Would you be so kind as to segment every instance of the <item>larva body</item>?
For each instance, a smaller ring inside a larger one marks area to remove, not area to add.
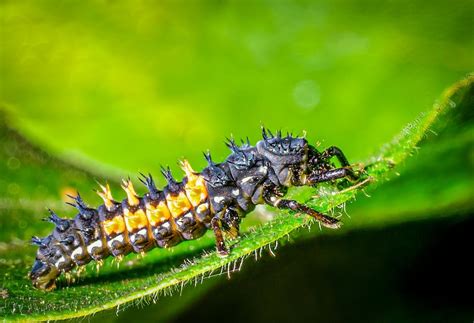
[[[102,186],[98,193],[105,203],[96,208],[89,208],[78,194],[72,204],[79,211],[74,219],[61,219],[53,211],[48,219],[56,225],[54,231],[44,239],[33,237],[32,241],[39,246],[30,277],[35,287],[45,290],[54,290],[56,278],[62,273],[69,271],[76,266],[83,266],[92,260],[99,261],[110,256],[121,258],[131,252],[144,253],[154,247],[169,248],[184,240],[198,239],[210,228],[215,234],[218,255],[225,256],[229,253],[223,240],[223,233],[236,237],[239,233],[239,225],[242,218],[259,204],[268,204],[278,208],[295,210],[311,215],[324,226],[337,229],[341,224],[338,220],[317,212],[293,200],[282,199],[288,187],[293,186],[310,185],[342,178],[356,179],[347,160],[339,149],[332,147],[320,153],[303,138],[288,136],[284,137],[278,132],[275,136],[263,129],[263,139],[253,147],[248,142],[239,146],[231,139],[227,144],[232,152],[223,163],[217,164],[212,161],[210,155],[206,154],[208,165],[201,173],[195,172],[186,160],[180,163],[186,175],[180,183],[174,180],[168,168],[161,171],[169,183],[161,190],[157,189],[151,176],[144,176],[141,180],[149,190],[142,198],[136,194],[130,180],[123,181],[122,186],[128,196],[121,203],[114,200],[108,185]],[[337,168],[329,161],[333,156],[337,157],[342,167]]]

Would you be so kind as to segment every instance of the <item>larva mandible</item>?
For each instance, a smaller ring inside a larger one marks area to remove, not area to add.
[[[263,139],[252,147],[248,141],[238,146],[232,138],[225,143],[233,151],[223,163],[214,163],[209,153],[205,154],[208,165],[201,173],[195,172],[185,159],[180,164],[186,175],[180,183],[175,180],[168,169],[162,168],[162,172],[168,183],[162,191],[157,189],[151,175],[142,175],[141,181],[149,191],[142,198],[137,195],[130,180],[123,180],[122,187],[128,196],[121,202],[114,201],[108,185],[100,185],[101,190],[97,191],[104,203],[95,209],[86,205],[79,194],[71,197],[75,202],[69,204],[77,208],[78,214],[72,219],[61,219],[52,210],[48,219],[56,225],[52,233],[44,238],[33,237],[32,242],[39,246],[34,264],[29,276],[36,288],[49,291],[56,287],[56,279],[60,274],[88,263],[92,260],[99,261],[109,256],[121,258],[131,252],[143,253],[154,247],[169,248],[184,240],[198,239],[208,228],[214,231],[218,256],[225,256],[229,253],[223,238],[223,232],[232,236],[239,236],[239,225],[242,218],[259,204],[268,204],[280,209],[290,209],[310,215],[326,227],[334,229],[339,228],[341,224],[339,220],[316,211],[296,201],[282,198],[290,186],[314,186],[321,182],[330,181],[342,178],[357,179],[342,151],[334,146],[320,152],[304,138],[289,135],[282,137],[280,130],[274,135],[262,126]],[[329,160],[335,156],[341,165],[337,168]]]

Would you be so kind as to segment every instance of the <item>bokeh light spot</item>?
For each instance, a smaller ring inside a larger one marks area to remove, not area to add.
[[[318,85],[312,80],[304,80],[296,84],[293,91],[293,97],[296,104],[301,108],[309,110],[314,108],[320,101],[320,89]]]

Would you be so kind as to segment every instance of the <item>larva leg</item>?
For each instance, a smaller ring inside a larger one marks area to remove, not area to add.
[[[213,230],[215,235],[216,241],[216,246],[217,252],[220,257],[226,257],[229,253],[225,245],[225,243],[223,237],[222,229],[222,225],[219,213],[212,218],[211,223],[211,227]]]
[[[273,187],[267,187],[264,192],[263,197],[266,203],[280,209],[289,209],[295,211],[304,213],[311,216],[319,222],[325,227],[333,229],[341,228],[342,223],[337,219],[321,213],[309,207],[294,200],[282,199],[282,193],[281,188],[275,186]]]
[[[275,194],[267,194],[263,196],[265,200],[268,204],[281,209],[289,209],[297,212],[301,212],[305,214],[309,215],[318,221],[323,226],[327,228],[334,229],[339,229],[343,223],[337,219],[321,213],[309,207],[294,200],[281,199]]]
[[[227,209],[223,212],[222,221],[221,219],[222,227],[226,234],[227,234],[233,238],[236,238],[240,236],[240,232],[239,229],[241,220],[236,210],[229,208],[225,208]]]
[[[274,206],[281,209],[290,209],[294,211],[302,212],[309,215],[315,219],[319,222],[325,227],[333,229],[337,229],[341,227],[342,223],[337,219],[321,213],[303,204],[301,204],[294,200],[281,199],[276,202]]]
[[[357,178],[351,169],[347,168],[336,168],[338,169],[334,169],[317,174],[312,174],[308,177],[307,182],[308,184],[312,185],[317,183],[329,181],[337,179],[346,178],[348,177],[353,180],[356,180]]]
[[[323,151],[322,153],[322,157],[325,159],[328,159],[334,156],[338,159],[342,167],[345,167],[350,166],[350,165],[347,159],[344,154],[338,147],[332,146]]]
[[[357,180],[358,176],[355,175],[350,166],[350,164],[344,154],[339,148],[335,146],[331,146],[324,151],[322,153],[322,158],[326,160],[331,159],[329,158],[336,157],[343,168],[339,168],[341,169],[346,169],[345,175],[343,177],[347,177],[352,180]],[[341,177],[337,177],[337,178],[341,178]]]

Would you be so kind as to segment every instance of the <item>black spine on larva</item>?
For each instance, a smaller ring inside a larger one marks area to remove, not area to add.
[[[157,188],[153,179],[152,175],[150,174],[147,176],[141,173],[140,172],[141,178],[138,179],[143,183],[141,184],[145,185],[149,192],[144,196],[148,195],[152,200],[157,201],[159,198],[160,192]]]

